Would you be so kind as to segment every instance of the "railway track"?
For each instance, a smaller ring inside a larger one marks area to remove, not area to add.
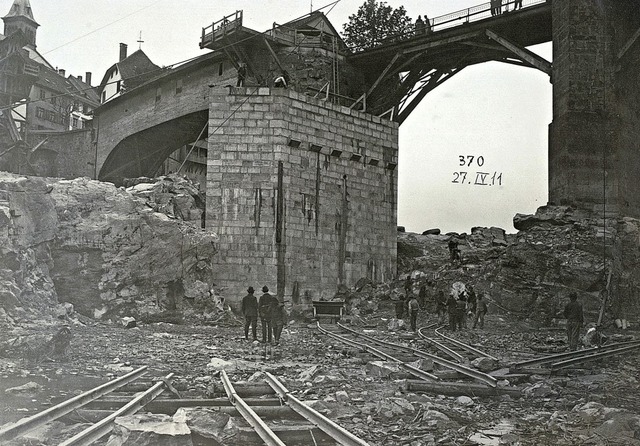
[[[328,445],[367,446],[367,442],[351,433],[298,399],[273,374],[265,373],[263,383],[233,383],[223,370],[219,375],[223,397],[204,399],[183,399],[171,383],[175,375],[171,374],[156,380],[141,392],[146,385],[140,378],[148,372],[146,365],[37,414],[0,427],[0,444],[4,444],[57,420],[93,421],[90,426],[70,437],[55,443],[64,446],[104,444],[112,432],[115,419],[143,411],[147,413],[174,415],[179,409],[196,408],[206,414],[212,411],[232,418],[233,434],[225,433],[225,442],[215,439],[215,444],[241,445]],[[128,388],[130,392],[122,392]]]
[[[334,340],[362,351],[380,359],[394,363],[418,380],[440,383],[443,388],[449,383],[456,382],[470,382],[477,383],[494,390],[497,386],[497,379],[488,374],[462,364],[462,354],[457,352],[440,342],[437,349],[442,354],[435,354],[422,350],[377,338],[357,331],[340,324],[321,326],[318,322],[317,326],[320,332]],[[491,357],[472,347],[449,338],[445,341],[456,345],[456,349],[472,353],[478,357]],[[434,364],[433,370],[424,370],[411,364],[420,359],[425,359]],[[423,332],[434,327],[434,326],[425,327]],[[442,351],[447,351],[446,358]]]
[[[626,354],[636,350],[640,349],[640,341],[625,342],[608,344],[598,347],[544,356],[514,363],[510,365],[510,371],[516,373],[529,371],[538,372],[541,370],[534,367],[544,367],[551,373],[557,372],[563,369],[616,355]]]

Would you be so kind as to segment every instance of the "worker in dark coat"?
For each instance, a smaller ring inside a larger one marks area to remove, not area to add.
[[[570,302],[565,307],[563,312],[564,316],[567,320],[567,333],[569,348],[572,351],[577,350],[580,333],[584,320],[582,305],[577,300],[577,294],[572,291],[569,295]]]
[[[451,293],[447,301],[447,310],[449,321],[449,327],[451,331],[455,331],[457,324],[457,302],[454,296]]]
[[[255,296],[253,287],[250,286],[247,290],[247,295],[243,298],[241,306],[241,311],[245,318],[244,332],[245,340],[248,340],[248,335],[250,325],[252,328],[253,341],[257,340],[257,328],[258,306],[257,298]]]
[[[264,294],[260,297],[258,305],[259,315],[261,321],[262,329],[262,344],[267,342],[271,343],[272,339],[271,312],[272,303],[275,297],[270,294],[268,286],[263,286],[262,290]]]

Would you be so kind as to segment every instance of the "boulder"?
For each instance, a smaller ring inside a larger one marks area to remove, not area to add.
[[[429,229],[423,232],[422,231],[422,235],[439,235],[441,234],[441,230],[439,228],[435,228],[433,229]]]
[[[494,359],[486,357],[475,358],[471,363],[471,367],[472,366],[482,372],[489,372],[495,370],[498,366],[498,362]]]
[[[174,420],[184,420],[191,431],[193,438],[199,438],[198,444],[204,444],[216,446],[220,446],[230,444],[232,439],[238,434],[239,430],[238,426],[234,419],[228,415],[210,408],[194,407],[188,408],[181,408],[174,414]]]
[[[114,426],[110,437],[105,446],[193,446],[191,435],[191,431],[184,420],[174,420],[172,416],[161,414],[137,414],[128,416],[115,418]]]
[[[400,370],[399,366],[395,363],[391,363],[386,361],[373,361],[366,364],[366,373],[370,376],[378,378],[397,378],[400,374]]]

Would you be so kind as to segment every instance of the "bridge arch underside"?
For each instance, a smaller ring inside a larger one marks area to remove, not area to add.
[[[195,142],[199,138],[206,137],[208,133],[205,127],[208,123],[209,110],[202,110],[170,120],[128,136],[118,143],[109,154],[100,170],[98,180],[111,182],[117,185],[121,185],[124,179],[155,175],[162,164],[174,151],[187,144]]]

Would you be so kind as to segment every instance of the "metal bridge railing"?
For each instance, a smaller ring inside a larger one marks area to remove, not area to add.
[[[491,3],[487,2],[479,5],[450,13],[430,19],[425,32],[430,33],[436,32],[493,17],[491,9]],[[409,39],[416,35],[416,31],[413,29],[407,32],[385,37],[376,42],[374,47],[381,45]],[[501,14],[509,13],[513,15],[515,7],[516,0],[502,0],[501,10]],[[529,7],[550,2],[552,0],[522,0],[522,8],[514,12],[517,13]],[[352,48],[352,52],[359,52],[366,49],[359,47]]]

